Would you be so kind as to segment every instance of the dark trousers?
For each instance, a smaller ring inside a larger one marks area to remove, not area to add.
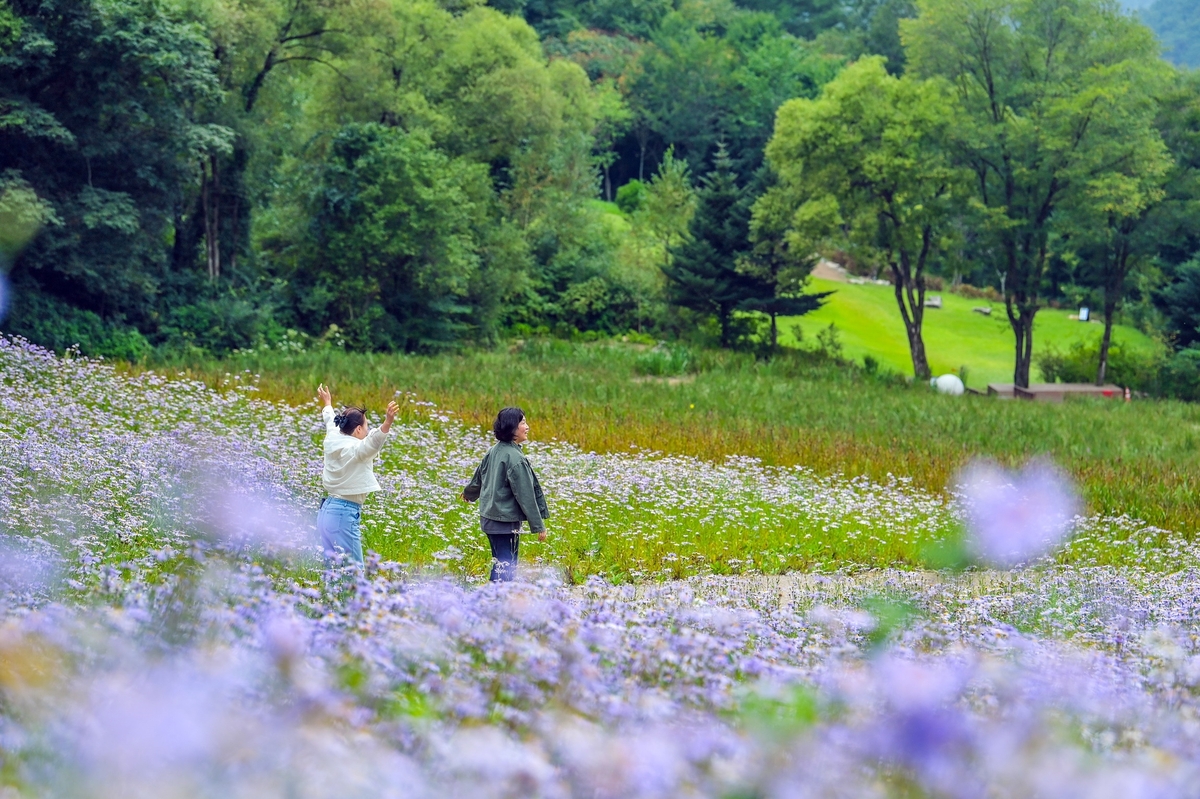
[[[493,564],[490,575],[490,581],[512,581],[515,577],[519,546],[520,535],[516,533],[494,534],[487,534],[493,559]]]

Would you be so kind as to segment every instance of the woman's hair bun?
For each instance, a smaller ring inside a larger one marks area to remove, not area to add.
[[[336,413],[333,420],[334,424],[343,434],[350,435],[361,425],[366,421],[365,413],[365,409],[350,406],[348,406]]]

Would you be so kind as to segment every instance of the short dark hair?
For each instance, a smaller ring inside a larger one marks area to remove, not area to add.
[[[346,407],[334,416],[334,423],[344,435],[351,435],[361,425],[365,422],[365,410],[355,407]]]
[[[518,407],[507,407],[500,410],[493,425],[493,432],[496,439],[503,442],[512,442],[518,427],[525,418],[524,412]]]

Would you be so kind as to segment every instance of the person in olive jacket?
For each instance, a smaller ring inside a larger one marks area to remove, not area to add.
[[[490,448],[462,493],[463,501],[472,502],[479,501],[481,530],[488,536],[494,563],[490,575],[491,581],[510,581],[514,579],[517,564],[521,523],[528,520],[530,532],[537,534],[539,541],[545,541],[547,536],[545,520],[549,515],[545,497],[538,479],[520,447],[528,438],[529,425],[521,408],[509,407],[500,410],[492,427],[497,443]]]

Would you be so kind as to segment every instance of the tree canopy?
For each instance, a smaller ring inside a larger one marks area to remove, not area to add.
[[[770,164],[780,175],[780,188],[763,196],[759,204],[787,202],[794,208],[790,231],[796,245],[815,249],[820,243],[846,236],[851,247],[890,269],[898,306],[908,336],[915,375],[923,380],[931,375],[922,335],[927,265],[936,260],[950,234],[952,214],[966,179],[965,171],[951,163],[947,134],[959,112],[942,82],[890,77],[881,58],[864,58],[841,73],[816,100],[795,99],[782,106],[767,154]]]
[[[975,201],[983,217],[986,235],[976,253],[1002,275],[1006,309],[1015,339],[1014,383],[1029,385],[1034,317],[1045,301],[1046,284],[1053,262],[1073,233],[1068,216],[1058,212],[1076,195],[1103,192],[1110,203],[1132,206],[1141,186],[1120,177],[1121,166],[1143,154],[1163,151],[1163,143],[1155,125],[1156,101],[1169,75],[1150,31],[1103,0],[918,0],[919,16],[903,22],[901,30],[914,76],[939,77],[953,85],[962,113],[957,122],[956,141],[960,163],[974,173]]]
[[[1191,7],[1161,0],[1135,15],[1104,0],[138,0],[0,0],[0,266],[10,309],[2,328],[56,348],[135,359],[151,352],[225,352],[295,342],[418,352],[492,342],[504,335],[594,336],[637,331],[775,351],[779,317],[809,311],[822,300],[806,288],[818,257],[838,257],[859,273],[891,276],[918,376],[929,371],[921,329],[926,288],[942,279],[1003,291],[1014,335],[1016,382],[1029,380],[1033,317],[1046,304],[1088,299],[1182,351],[1191,345],[1191,266],[1200,250],[1200,82],[1159,58],[1160,46],[1141,19],[1156,24],[1170,55],[1190,43]]]

